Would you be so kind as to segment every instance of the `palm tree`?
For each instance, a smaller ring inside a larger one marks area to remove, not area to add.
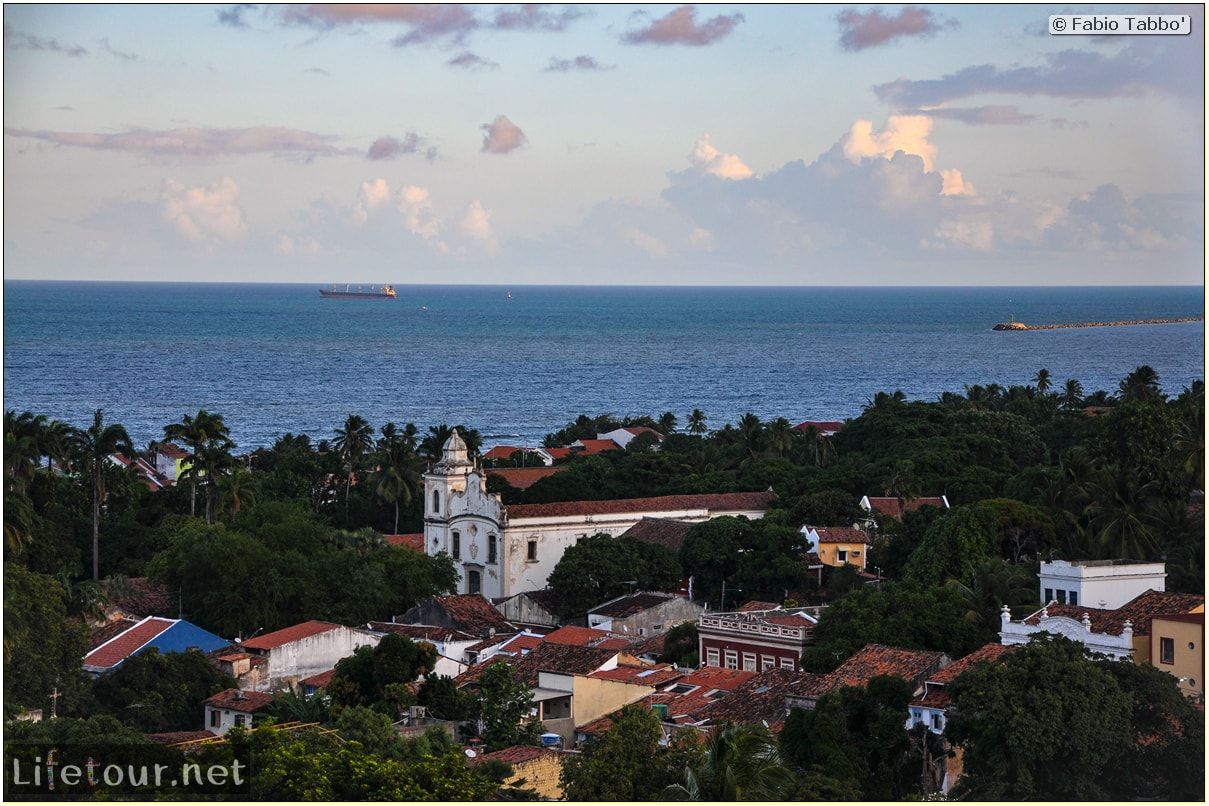
[[[347,515],[352,480],[355,468],[360,459],[370,451],[373,446],[373,438],[374,430],[365,419],[358,415],[349,414],[343,427],[336,430],[336,437],[332,442],[332,447],[337,451],[347,470],[346,485],[346,513]]]
[[[1011,564],[999,557],[987,557],[978,566],[968,565],[967,570],[967,581],[949,579],[948,585],[960,592],[967,609],[965,618],[979,624],[988,634],[998,632],[1001,625],[1001,614],[1003,606],[1026,605],[1036,605],[1038,597],[1035,578],[1024,566]]]
[[[6,410],[4,416],[4,472],[7,490],[24,491],[41,462],[40,437],[46,423],[46,417],[40,414],[36,416],[27,411],[18,416],[14,410]]]
[[[102,410],[95,411],[93,424],[86,430],[75,429],[71,437],[72,454],[81,464],[84,477],[90,478],[93,496],[93,526],[92,535],[93,579],[99,581],[99,527],[102,503],[106,497],[105,466],[112,454],[121,453],[133,459],[136,453],[126,429],[119,424],[104,424]]]
[[[1104,469],[1090,485],[1091,500],[1085,511],[1099,547],[1101,559],[1130,559],[1148,561],[1158,558],[1159,548],[1156,530],[1159,522],[1157,506],[1162,497],[1155,481],[1141,482],[1136,471],[1113,465]]]
[[[229,437],[229,431],[221,415],[200,409],[195,417],[185,414],[180,422],[164,426],[163,432],[165,441],[172,442],[183,442],[190,451],[190,466],[181,474],[188,477],[191,485],[190,516],[195,516],[196,491],[198,480],[205,472],[201,459],[203,449],[212,444],[220,446],[228,451],[236,446]],[[217,452],[210,455],[217,457]]]
[[[795,776],[784,762],[776,743],[766,727],[758,723],[738,725],[730,722],[710,730],[704,752],[699,761],[685,769],[685,784],[673,784],[664,789],[662,799],[700,801],[785,800],[795,782]]]
[[[1159,376],[1153,368],[1147,365],[1142,365],[1126,376],[1119,384],[1120,397],[1122,401],[1145,401],[1162,399],[1159,387]]]
[[[815,467],[825,467],[836,457],[836,450],[830,437],[824,434],[814,425],[809,425],[804,432],[804,440],[812,454]]]
[[[403,439],[397,439],[379,450],[377,467],[372,477],[374,491],[383,500],[394,505],[394,525],[393,534],[398,534],[398,527],[400,503],[406,504],[411,502],[419,489],[420,482],[416,466],[417,458],[413,446]]]
[[[657,430],[662,434],[666,436],[675,432],[678,424],[677,418],[670,410],[661,415],[657,423]]]
[[[702,436],[707,432],[706,419],[706,415],[699,409],[694,409],[690,414],[687,421],[687,429],[690,434],[698,436]]]
[[[919,497],[919,481],[914,472],[914,466],[911,460],[902,459],[896,460],[891,470],[891,474],[885,485],[884,491],[887,496],[892,495],[904,501],[912,501]]]
[[[1044,394],[1051,386],[1051,377],[1048,369],[1041,368],[1031,382],[1035,385],[1037,392]]]
[[[791,423],[785,417],[779,417],[767,425],[767,435],[771,442],[773,448],[779,457],[784,457],[792,451],[797,435]]]
[[[1081,383],[1075,379],[1068,379],[1065,383],[1061,397],[1063,407],[1073,409],[1082,407],[1083,403],[1083,389]]]
[[[237,515],[245,504],[254,505],[258,486],[256,475],[249,470],[239,466],[234,466],[229,474],[223,475],[215,479],[215,485],[218,489],[219,497],[219,509],[225,509],[229,504],[231,516]]]
[[[758,460],[763,452],[766,438],[764,425],[754,413],[747,412],[738,420],[736,438],[743,452],[742,464],[745,466]]]

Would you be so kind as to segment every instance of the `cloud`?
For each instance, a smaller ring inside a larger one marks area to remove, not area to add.
[[[115,134],[106,134],[5,128],[5,135],[37,139],[57,145],[107,151],[118,151],[158,156],[176,156],[207,157],[225,154],[278,153],[301,153],[311,155],[355,154],[355,150],[337,148],[332,142],[336,137],[280,127],[262,127],[240,129],[181,128],[168,130],[136,130]]]
[[[951,196],[971,196],[976,194],[973,185],[964,179],[960,171],[956,169],[942,169],[940,172],[943,180],[942,191],[942,195]]]
[[[108,38],[104,38],[99,42],[101,50],[125,61],[137,61],[138,57],[135,53],[124,52],[116,50],[111,46]]]
[[[542,72],[568,72],[573,70],[582,71],[605,71],[615,69],[615,66],[608,66],[600,64],[593,56],[581,55],[571,59],[551,58],[548,66]]]
[[[65,45],[54,39],[46,39],[29,34],[15,31],[7,24],[4,24],[4,50],[25,50],[57,53],[73,57],[79,57],[88,55],[88,50],[79,45]]]
[[[425,140],[414,133],[408,133],[403,140],[388,136],[380,137],[372,143],[366,155],[367,159],[375,161],[393,158],[401,154],[417,154],[423,151],[429,162],[433,161],[437,154],[435,146],[424,149]]]
[[[695,46],[709,45],[729,35],[739,23],[744,21],[743,14],[720,15],[698,24],[695,18],[696,6],[686,5],[676,9],[646,26],[623,34],[622,41],[627,44],[677,44]],[[636,16],[645,17],[645,12],[638,12]]]
[[[472,52],[464,51],[445,62],[447,66],[470,70],[487,68],[490,69],[499,69],[499,64],[480,57]]]
[[[434,212],[432,203],[429,198],[429,193],[427,189],[415,186],[406,186],[400,190],[398,208],[404,217],[405,225],[409,231],[426,239],[433,239],[439,234],[442,228],[442,223]]]
[[[231,6],[217,10],[217,17],[220,24],[230,27],[241,28],[249,28],[248,24],[244,19],[244,15],[258,9],[258,4],[236,4]]]
[[[385,179],[379,178],[371,181],[362,182],[359,189],[357,201],[354,206],[352,214],[353,221],[359,225],[366,223],[371,215],[375,210],[384,208],[391,200],[391,192]]]
[[[326,30],[341,26],[368,24],[388,24],[401,25],[409,30],[391,40],[394,46],[401,47],[444,40],[452,44],[463,44],[469,35],[478,30],[501,31],[563,31],[575,20],[586,14],[582,9],[572,7],[557,11],[538,4],[500,7],[482,12],[469,6],[452,4],[350,4],[323,3],[283,7],[277,12],[282,23],[305,25]]]
[[[895,108],[932,107],[961,98],[987,93],[1032,95],[1076,99],[1097,99],[1165,94],[1193,97],[1203,94],[1204,78],[1203,64],[1195,71],[1179,60],[1187,54],[1172,55],[1169,45],[1130,45],[1113,54],[1071,49],[1047,55],[1044,64],[1003,69],[987,64],[967,67],[938,79],[916,80],[901,78],[873,87],[877,98]]]
[[[705,133],[697,142],[689,157],[690,161],[699,174],[706,174],[726,179],[743,179],[752,176],[752,171],[738,156],[722,153],[711,144],[709,134]]]
[[[937,17],[930,10],[913,6],[902,8],[896,16],[887,16],[880,8],[864,13],[849,9],[836,16],[841,30],[840,44],[846,50],[857,51],[886,44],[892,40],[908,37],[929,37],[944,29],[959,27],[959,23],[954,19]]]
[[[888,119],[884,131],[874,134],[872,121],[862,120],[854,122],[842,141],[844,155],[855,163],[870,157],[891,158],[897,150],[922,157],[925,170],[931,170],[932,162],[936,152],[936,147],[926,141],[931,128],[931,121],[925,116],[892,115]]]
[[[1024,125],[1038,119],[1037,115],[1021,113],[1019,107],[1012,105],[988,105],[988,106],[957,108],[942,107],[926,109],[909,109],[899,110],[899,114],[910,116],[924,116],[952,120],[977,125]]]
[[[241,189],[231,177],[224,177],[215,185],[190,187],[171,179],[165,179],[161,185],[160,206],[162,217],[171,223],[178,232],[189,240],[195,242],[234,241],[243,239],[248,232],[243,211],[236,204]]]
[[[498,115],[491,124],[483,124],[480,128],[487,132],[483,139],[482,151],[497,154],[506,154],[522,146],[526,141],[526,137],[522,130],[514,124],[504,115]]]
[[[499,252],[499,244],[490,224],[491,212],[484,207],[480,201],[476,200],[467,205],[459,225],[460,232],[479,247],[484,252],[491,254]]]

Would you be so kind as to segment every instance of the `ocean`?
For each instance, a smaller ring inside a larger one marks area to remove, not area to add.
[[[163,427],[201,409],[222,415],[240,452],[269,446],[286,432],[330,439],[351,413],[375,426],[461,424],[480,430],[486,448],[496,444],[535,444],[583,414],[627,416],[675,414],[683,428],[692,409],[703,411],[712,430],[752,412],[762,420],[840,420],[856,416],[877,392],[901,390],[910,400],[931,400],[974,384],[1024,385],[1046,367],[1056,388],[1075,378],[1086,391],[1115,391],[1120,380],[1143,363],[1156,369],[1163,390],[1172,396],[1205,374],[1204,322],[1010,332],[993,332],[992,325],[1009,320],[1040,324],[1204,317],[1204,287],[1031,287],[971,288],[460,286],[398,286],[396,300],[322,300],[316,284],[222,284],[4,281],[4,402],[5,410],[30,411],[86,428],[98,407],[107,421],[123,424],[138,447],[162,437]]]

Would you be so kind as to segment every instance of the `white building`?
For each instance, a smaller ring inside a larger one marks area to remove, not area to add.
[[[1132,660],[1134,655],[1133,624],[1127,618],[1118,632],[1110,632],[1096,629],[1088,612],[1084,612],[1079,620],[1068,615],[1051,615],[1048,606],[1018,622],[1012,622],[1010,608],[1005,605],[1001,613],[1000,643],[1004,646],[1026,646],[1033,636],[1040,633],[1059,635],[1082,644],[1092,653],[1101,653],[1114,660]]]
[[[1146,563],[1123,560],[1087,560],[1071,562],[1056,560],[1041,563],[1039,572],[1041,602],[1045,604],[1056,603],[1111,610],[1119,608],[1148,590],[1165,591],[1165,566],[1163,562]]]
[[[239,646],[245,652],[268,661],[258,690],[276,690],[293,686],[298,680],[333,668],[339,660],[352,655],[359,646],[376,646],[383,635],[328,622],[310,621],[280,630],[245,640]]]
[[[696,524],[722,515],[760,519],[775,497],[771,492],[706,495],[663,496],[658,498],[504,506],[499,496],[486,491],[486,472],[473,461],[460,434],[455,430],[443,447],[441,459],[424,475],[424,545],[430,557],[445,552],[454,559],[460,574],[458,593],[480,594],[491,601],[546,588],[548,578],[567,547],[585,537],[601,533],[617,537],[646,517],[667,518]]]

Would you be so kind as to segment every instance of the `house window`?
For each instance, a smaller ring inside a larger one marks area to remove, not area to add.
[[[756,657],[755,653],[745,653],[743,655],[743,667],[744,671],[756,672]]]
[[[941,715],[934,712],[931,716],[932,728],[937,731],[943,730]]]
[[[468,572],[468,594],[478,594],[481,590],[481,575],[479,571],[472,570]]]
[[[236,714],[234,717],[234,725],[240,727],[245,726],[246,717],[242,714]]]
[[[860,551],[853,550],[855,551],[852,551],[852,556],[854,557],[858,557],[861,555]]]
[[[792,658],[782,657],[781,660],[781,667],[786,669],[795,670],[795,662]]]
[[[773,656],[763,655],[761,659],[761,671],[765,671],[774,668],[776,664],[776,658]]]
[[[1067,591],[1060,589],[1057,592],[1057,599],[1059,604],[1066,604],[1067,600]]]
[[[1054,601],[1053,590],[1049,588],[1045,589],[1044,603],[1047,604]]]
[[[210,713],[210,727],[220,727],[220,713],[216,710],[212,710]]]
[[[432,496],[432,509],[435,515],[440,513],[440,495],[438,490],[434,490]]]
[[[460,533],[456,532],[452,532],[452,557],[455,559],[460,559]]]
[[[537,540],[529,540],[527,546],[527,560],[530,562],[536,562],[538,558],[537,545]]]
[[[497,537],[491,534],[488,538],[488,555],[487,562],[494,565],[497,561]]]
[[[715,648],[709,648],[706,652],[706,665],[712,667],[720,667],[719,656],[719,650]]]
[[[1069,591],[1069,603],[1074,606],[1078,605],[1078,591]]]
[[[1160,638],[1160,657],[1161,663],[1168,664],[1174,664],[1174,638]]]
[[[836,550],[837,562],[842,563],[847,562],[847,550]]]
[[[738,670],[738,656],[737,651],[731,650],[727,650],[725,653],[725,668],[733,670]]]

